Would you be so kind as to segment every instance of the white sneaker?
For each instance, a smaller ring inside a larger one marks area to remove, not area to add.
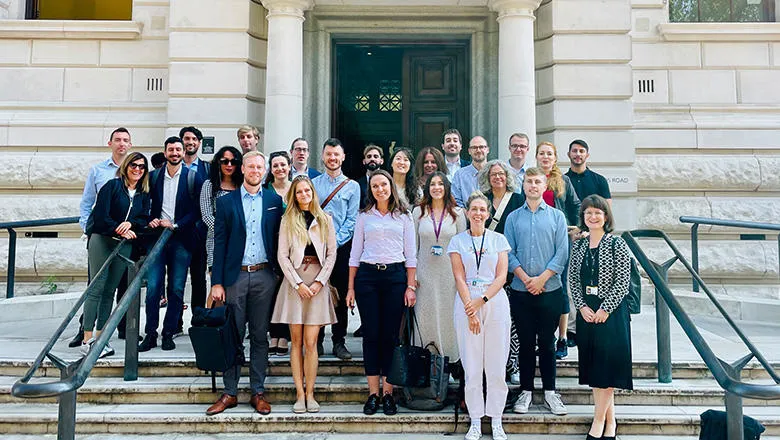
[[[523,414],[527,413],[529,409],[532,399],[532,391],[522,391],[520,395],[514,405],[513,410],[514,413]]]
[[[519,372],[518,372],[511,374],[510,379],[511,384],[516,385],[520,384],[520,376]]]
[[[482,438],[481,426],[477,425],[471,425],[469,430],[466,434],[465,436],[465,440],[478,440]]]
[[[82,342],[80,349],[81,352],[83,356],[86,356],[94,343],[94,338],[90,338],[87,342]]]
[[[507,440],[508,438],[505,432],[504,431],[502,426],[493,426],[492,429],[492,436],[493,440]]]
[[[544,402],[544,406],[550,410],[552,414],[557,415],[567,415],[567,410],[561,399],[559,394],[552,392],[551,393],[545,392]]]
[[[105,347],[103,349],[99,358],[103,358],[115,354],[115,350],[107,343]]]

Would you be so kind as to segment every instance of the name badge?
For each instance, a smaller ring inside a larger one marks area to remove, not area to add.
[[[441,246],[435,245],[431,247],[431,255],[436,256],[442,256],[443,254],[443,247]]]
[[[472,281],[472,286],[476,286],[478,285],[478,281],[477,280],[473,280],[475,281]]]
[[[598,295],[598,287],[596,286],[586,286],[586,294],[589,295]]]

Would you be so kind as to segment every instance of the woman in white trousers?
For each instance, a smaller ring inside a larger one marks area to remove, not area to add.
[[[508,391],[505,379],[505,365],[509,354],[511,321],[508,298],[503,288],[507,275],[509,243],[503,235],[486,229],[485,222],[490,217],[487,198],[481,193],[476,192],[468,198],[466,215],[470,222],[470,229],[452,237],[447,251],[450,257],[457,288],[454,310],[454,319],[460,355],[465,374],[465,399],[471,421],[471,425],[465,440],[477,440],[481,438],[481,418],[486,415],[491,418],[493,440],[507,440],[501,421]],[[483,399],[483,372],[487,379],[487,396]]]

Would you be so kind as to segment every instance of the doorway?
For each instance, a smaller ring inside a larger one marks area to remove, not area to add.
[[[333,84],[332,133],[343,142],[347,155],[343,168],[350,178],[359,178],[364,172],[362,164],[362,149],[371,142],[384,149],[386,162],[393,148],[406,147],[414,151],[415,156],[420,149],[427,146],[441,146],[441,133],[448,128],[458,128],[466,140],[469,136],[469,99],[470,95],[468,62],[469,42],[384,43],[341,40],[334,42],[333,53],[334,66]]]

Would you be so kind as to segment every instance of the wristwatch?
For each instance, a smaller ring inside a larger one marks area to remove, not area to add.
[[[407,288],[412,290],[412,291],[416,292],[416,286],[411,285],[407,285]]]
[[[485,294],[484,296],[482,296],[483,301],[486,303],[490,300],[489,299]]]
[[[299,283],[295,285],[294,288],[297,292],[298,291],[303,283]]]

